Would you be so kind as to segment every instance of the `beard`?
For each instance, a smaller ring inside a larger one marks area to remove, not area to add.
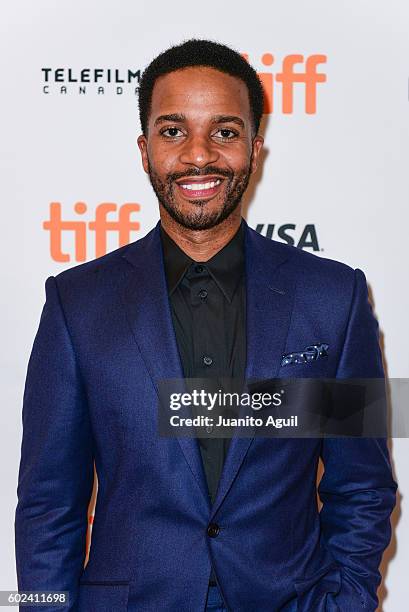
[[[250,177],[250,164],[238,173],[211,165],[200,171],[191,169],[184,172],[169,174],[164,181],[157,174],[149,162],[148,171],[151,184],[159,202],[177,223],[190,230],[203,230],[213,228],[229,217],[238,206],[248,185]],[[189,200],[195,209],[186,213],[177,204],[174,191],[176,180],[181,178],[206,176],[206,175],[214,174],[224,178],[227,183],[224,200],[219,209],[214,211],[207,211],[208,201],[199,199]]]

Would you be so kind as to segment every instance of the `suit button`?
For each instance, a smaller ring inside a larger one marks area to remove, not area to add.
[[[215,523],[211,523],[208,525],[207,532],[208,536],[213,538],[218,536],[216,535],[218,535],[220,531],[220,527]]]

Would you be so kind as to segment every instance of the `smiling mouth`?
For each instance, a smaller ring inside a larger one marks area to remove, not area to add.
[[[224,179],[219,178],[215,178],[210,180],[202,180],[201,182],[190,179],[186,179],[182,181],[176,182],[179,188],[183,195],[189,199],[196,198],[208,198],[212,197],[217,194]]]

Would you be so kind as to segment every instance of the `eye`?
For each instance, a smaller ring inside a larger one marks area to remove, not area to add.
[[[215,134],[216,137],[222,140],[230,140],[238,136],[238,134],[236,131],[229,128],[220,128]]]
[[[163,135],[168,138],[177,138],[184,134],[183,133],[179,128],[175,127],[170,127],[160,130],[160,134]]]

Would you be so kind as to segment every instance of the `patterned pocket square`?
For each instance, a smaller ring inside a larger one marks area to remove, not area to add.
[[[297,352],[292,352],[282,355],[281,366],[284,366],[294,364],[301,364],[308,363],[312,361],[315,361],[320,358],[328,356],[328,349],[329,345],[325,343],[320,343],[307,346],[303,351]]]

